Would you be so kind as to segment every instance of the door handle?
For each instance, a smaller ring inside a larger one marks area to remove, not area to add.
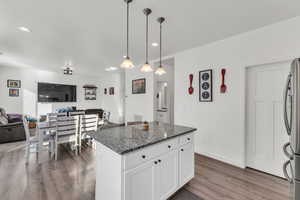
[[[291,160],[295,159],[293,157],[293,155],[288,152],[287,147],[291,146],[290,145],[290,142],[287,142],[287,143],[283,145],[283,151],[286,156]]]
[[[287,110],[286,105],[287,107],[287,101],[289,88],[291,81],[291,74],[289,74],[286,82],[284,93],[284,119],[285,127],[288,135],[291,135],[291,127],[290,127],[287,115]]]
[[[287,170],[287,166],[290,165],[291,165],[291,161],[289,160],[285,162],[283,166],[283,172],[286,179],[287,177],[287,179],[289,183],[293,183],[293,179],[290,177],[289,176]]]

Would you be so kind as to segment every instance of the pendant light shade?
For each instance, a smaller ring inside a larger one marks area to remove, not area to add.
[[[148,61],[148,31],[149,33],[148,29],[149,25],[148,27],[149,16],[152,12],[152,10],[148,8],[145,8],[143,11],[146,16],[146,46],[145,44],[146,50],[146,61],[144,65],[142,66],[141,71],[144,72],[152,72],[153,70],[151,66]]]
[[[130,69],[134,67],[134,65],[132,61],[131,61],[129,57],[126,57],[123,61],[121,65],[121,68],[128,69]]]
[[[122,63],[120,67],[126,69],[130,69],[134,67],[134,65],[129,56],[129,4],[133,1],[131,0],[124,0],[127,5],[127,30],[126,32],[127,36],[126,34],[127,46],[126,57]]]
[[[160,75],[162,75],[166,73],[166,72],[162,66],[159,66],[155,72],[155,74]]]
[[[162,75],[166,73],[166,71],[164,69],[162,65],[162,24],[165,20],[165,18],[161,17],[156,20],[160,23],[160,62],[159,66],[155,72],[155,74],[160,75]]]

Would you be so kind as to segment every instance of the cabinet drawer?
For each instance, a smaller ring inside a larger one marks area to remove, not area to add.
[[[182,145],[186,144],[190,142],[193,142],[193,133],[189,133],[189,134],[184,135],[180,137],[180,145]]]
[[[129,153],[124,156],[124,166],[125,170],[127,170],[135,167],[149,160],[167,152],[176,149],[178,146],[179,140],[178,138],[174,138],[160,143],[155,144],[151,146]]]

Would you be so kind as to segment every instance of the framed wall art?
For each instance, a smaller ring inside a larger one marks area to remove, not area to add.
[[[10,88],[21,88],[21,80],[7,80],[7,87]]]
[[[95,100],[97,99],[96,95],[97,97],[97,87],[93,85],[84,85],[83,87],[85,90],[85,100]]]
[[[12,97],[19,97],[19,89],[9,89],[9,96]]]
[[[137,79],[132,81],[132,94],[142,94],[146,93],[146,79],[144,78],[142,79]]]
[[[213,100],[213,89],[212,76],[212,70],[210,69],[208,70],[204,70],[199,72],[199,101],[202,102],[212,102]]]
[[[109,90],[109,95],[114,95],[115,91],[114,93],[114,87],[110,87]]]

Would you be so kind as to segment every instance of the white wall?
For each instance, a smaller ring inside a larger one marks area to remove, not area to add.
[[[125,102],[126,108],[126,121],[135,121],[135,115],[142,116],[144,121],[153,121],[153,89],[154,87],[153,82],[153,78],[154,74],[152,73],[142,73],[140,70],[141,66],[136,66],[135,68],[128,70],[126,70],[126,100],[125,98],[126,104]],[[142,79],[140,78],[145,78],[146,80],[146,93],[144,94],[132,94],[132,80],[138,79]]]
[[[124,123],[124,112],[123,108],[124,90],[124,82],[123,77],[124,79],[124,74],[120,73],[108,73],[102,78],[101,79],[101,93],[104,94],[104,88],[107,88],[107,95],[103,95],[102,104],[102,108],[107,111],[111,112],[111,116],[110,121],[117,123]],[[109,89],[110,87],[114,87],[115,93],[114,95],[109,95]]]
[[[118,75],[111,74],[109,73],[102,77],[77,75],[75,74],[71,76],[60,74],[54,72],[44,71],[33,69],[19,68],[8,66],[0,66],[0,107],[4,107],[8,113],[20,113],[27,114],[34,116],[54,111],[59,108],[63,108],[71,106],[75,106],[79,109],[100,108],[108,109],[111,113],[112,122],[120,122],[123,113],[120,111],[122,106],[119,102],[119,89],[120,83]],[[77,103],[37,103],[37,82],[44,82],[77,85]],[[8,79],[21,80],[22,84],[20,91],[20,97],[9,97],[8,93],[7,82]],[[84,91],[83,84],[92,84],[97,86],[97,100],[93,101],[84,99]],[[105,97],[103,91],[105,85],[110,86],[115,86],[115,96]]]
[[[172,56],[175,60],[175,124],[191,126],[197,128],[195,152],[203,154],[245,168],[245,67],[268,63],[276,62],[293,59],[300,56],[300,17],[292,19],[239,35],[220,41],[178,53]],[[151,111],[153,104],[153,89],[150,85],[153,81],[153,74],[146,74],[139,71],[140,67],[136,67],[133,71],[128,70],[126,78],[126,86],[128,98],[127,102],[128,118],[132,117],[133,113],[138,113],[142,114],[153,121],[153,115]],[[214,99],[212,103],[207,103],[199,102],[199,94],[198,86],[199,78],[198,71],[213,68]],[[147,95],[130,95],[132,78],[147,77]],[[224,94],[220,94],[219,90],[220,84],[220,68],[227,68],[226,79],[226,83],[228,87],[228,92]],[[189,80],[188,75],[192,72],[194,75],[193,85],[195,90],[193,95],[188,95]]]
[[[175,55],[175,123],[179,124],[192,126],[197,128],[195,151],[230,163],[241,167],[245,167],[245,67],[266,63],[270,63],[287,60],[300,56],[300,17],[292,19],[253,31],[207,45],[179,53]],[[201,70],[213,68],[214,99],[212,103],[207,103],[199,102],[198,85],[199,77],[198,72]],[[227,68],[226,79],[226,83],[229,91],[225,94],[220,94],[220,68]],[[187,94],[188,82],[188,75],[193,72],[195,76],[194,84],[195,88],[195,93],[191,96]]]

